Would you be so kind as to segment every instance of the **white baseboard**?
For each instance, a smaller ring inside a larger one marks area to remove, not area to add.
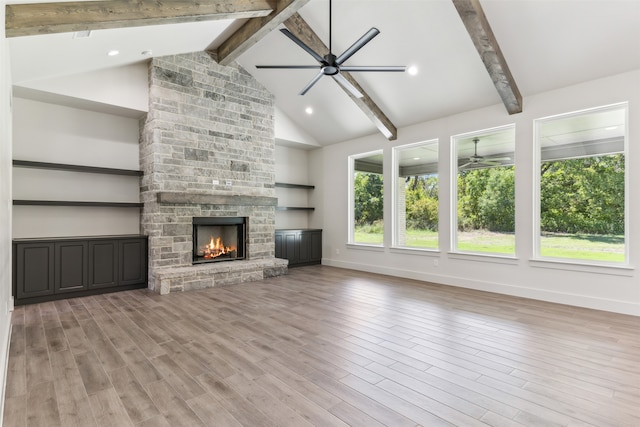
[[[388,267],[349,262],[338,260],[323,258],[321,264],[325,265],[354,270],[370,272],[445,285],[453,286],[489,292],[562,304],[612,312],[629,315],[640,316],[640,305],[624,301],[600,298],[574,294],[549,291],[501,283],[473,280],[466,278],[447,275],[433,274],[408,270],[404,270]]]

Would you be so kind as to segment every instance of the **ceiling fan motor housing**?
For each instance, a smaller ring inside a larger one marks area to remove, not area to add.
[[[336,62],[336,56],[329,52],[324,58],[324,63],[322,67],[322,71],[324,75],[335,75],[339,73],[340,69]]]

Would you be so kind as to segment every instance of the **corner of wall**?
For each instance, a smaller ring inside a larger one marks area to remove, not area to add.
[[[11,322],[10,322],[13,305],[11,294],[11,246],[12,194],[11,190],[12,166],[11,99],[11,81],[8,45],[5,35],[4,25],[0,29],[0,181],[0,384],[1,388],[0,415],[0,426],[4,411],[4,398],[6,379]],[[1,3],[0,18],[1,22],[5,22],[5,1]]]

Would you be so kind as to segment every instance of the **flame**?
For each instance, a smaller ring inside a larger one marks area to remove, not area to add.
[[[221,237],[217,237],[211,236],[210,242],[201,249],[204,259],[211,259],[226,255],[238,249],[234,246],[225,246],[222,241]]]

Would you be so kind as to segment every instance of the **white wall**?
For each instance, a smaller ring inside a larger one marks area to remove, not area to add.
[[[276,164],[275,173],[275,181],[281,183],[299,184],[308,185],[313,185],[316,183],[310,181],[309,168],[309,151],[282,146],[276,146],[275,155]],[[278,206],[285,206],[302,207],[313,206],[310,202],[310,196],[315,190],[284,188],[276,187],[276,196],[278,199]],[[276,229],[304,228],[309,228],[309,218],[311,213],[307,211],[276,211]]]
[[[277,143],[283,146],[292,146],[295,148],[298,146],[308,148],[315,148],[320,146],[315,139],[302,129],[286,115],[283,111],[276,107],[274,117],[274,132]]]
[[[11,202],[12,198],[11,191],[11,161],[12,157],[11,134],[11,110],[10,103],[11,91],[10,60],[4,25],[0,29],[0,388],[0,426],[4,410],[4,399],[10,328],[10,319],[12,306],[11,289],[12,270],[11,265]],[[0,3],[0,22],[5,22],[5,0]]]
[[[137,119],[90,111],[15,97],[13,120],[13,158],[21,160],[82,165],[135,170],[139,169],[139,125]],[[66,207],[16,206],[13,211],[13,238],[138,234],[140,210],[136,208]],[[139,202],[139,178],[135,177],[24,168],[13,168],[13,199],[117,202]]]
[[[640,228],[635,220],[640,216],[640,192],[636,185],[640,180],[640,70],[524,98],[524,112],[509,117],[502,104],[400,129],[398,141],[390,142],[377,135],[361,138],[310,152],[309,165],[317,187],[310,201],[319,207],[310,225],[323,227],[323,264],[336,266],[520,296],[631,314],[640,315],[640,282],[636,268],[640,266]],[[531,261],[533,254],[533,119],[615,103],[629,102],[629,235],[630,269],[585,267]],[[385,249],[375,250],[347,246],[348,220],[347,204],[348,190],[348,155],[384,149],[384,174],[390,178],[393,174],[391,157],[392,147],[437,138],[440,142],[440,232],[441,252],[427,254],[391,249],[391,179],[385,179]],[[516,124],[516,260],[503,260],[481,256],[467,256],[448,253],[450,246],[450,136],[509,124]]]
[[[148,87],[148,62],[142,62],[124,66],[48,79],[25,82],[20,84],[21,87],[64,96],[91,101],[95,103],[143,112],[148,111],[149,98]]]

